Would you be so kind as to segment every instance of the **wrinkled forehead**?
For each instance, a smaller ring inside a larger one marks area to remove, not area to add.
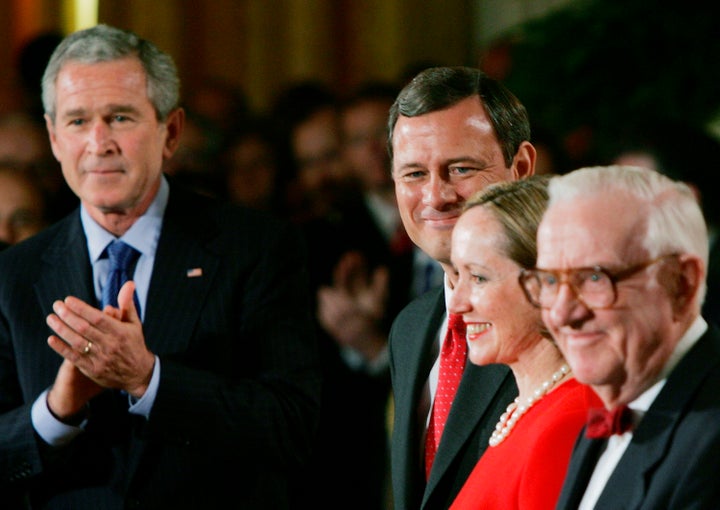
[[[538,251],[537,267],[557,269],[598,265],[612,265],[637,259],[639,252],[646,252],[643,246],[645,226],[645,219],[632,204],[622,200],[604,199],[600,197],[583,197],[554,203],[547,210],[539,226],[537,235]]]

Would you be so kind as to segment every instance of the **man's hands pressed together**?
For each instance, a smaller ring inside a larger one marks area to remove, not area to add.
[[[70,417],[78,412],[95,396],[107,388],[124,390],[130,395],[137,398],[142,397],[150,381],[154,365],[154,355],[146,347],[141,324],[133,299],[135,283],[129,280],[121,289],[118,298],[119,308],[108,306],[102,311],[72,296],[53,304],[54,313],[47,316],[47,324],[56,333],[48,338],[48,345],[64,359],[47,399],[50,410],[60,419]]]

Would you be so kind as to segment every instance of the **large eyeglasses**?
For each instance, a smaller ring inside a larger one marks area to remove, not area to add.
[[[590,308],[599,309],[611,307],[617,299],[616,283],[666,258],[677,256],[677,254],[668,254],[630,267],[622,270],[613,272],[600,266],[577,268],[562,270],[523,269],[519,276],[519,282],[529,302],[537,308],[550,309],[554,304],[562,284],[567,283],[580,301]]]

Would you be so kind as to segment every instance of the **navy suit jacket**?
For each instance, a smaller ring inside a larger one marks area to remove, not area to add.
[[[631,441],[597,501],[595,510],[717,509],[720,504],[720,484],[717,477],[720,472],[720,333],[712,327],[698,341],[671,372],[663,388],[635,430]],[[583,429],[575,446],[558,503],[557,509],[576,509],[582,497],[605,440],[585,438]]]
[[[0,507],[5,493],[20,493],[37,508],[109,509],[116,508],[221,508],[229,500],[238,508],[289,508],[292,480],[309,456],[319,412],[319,369],[308,296],[305,247],[297,231],[281,222],[252,211],[233,208],[177,188],[171,181],[170,196],[162,227],[148,293],[143,328],[148,348],[161,359],[161,375],[156,399],[148,421],[128,413],[128,396],[109,389],[91,401],[86,431],[64,448],[51,448],[37,436],[31,424],[30,407],[39,394],[51,385],[62,359],[46,345],[50,331],[45,321],[54,301],[71,295],[95,304],[90,261],[78,210],[29,240],[0,252]]]
[[[392,486],[396,510],[431,509],[445,509],[449,507],[478,460],[487,447],[489,438],[501,414],[517,395],[517,388],[511,370],[505,365],[477,366],[468,361],[445,427],[429,479],[425,482],[423,437],[427,415],[419,411],[424,388],[434,361],[433,353],[437,335],[445,314],[444,290],[438,286],[412,301],[398,316],[393,324],[389,340],[391,371],[394,399],[394,420],[391,451]]]

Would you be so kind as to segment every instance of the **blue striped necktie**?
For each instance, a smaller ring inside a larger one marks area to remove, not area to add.
[[[117,300],[119,291],[123,284],[132,279],[131,270],[134,270],[134,265],[140,255],[138,251],[129,245],[119,240],[114,240],[106,247],[106,253],[110,263],[110,267],[107,279],[103,287],[102,292],[101,309],[108,305],[116,307],[119,305]],[[138,314],[140,314],[140,308],[136,292],[134,298]]]

